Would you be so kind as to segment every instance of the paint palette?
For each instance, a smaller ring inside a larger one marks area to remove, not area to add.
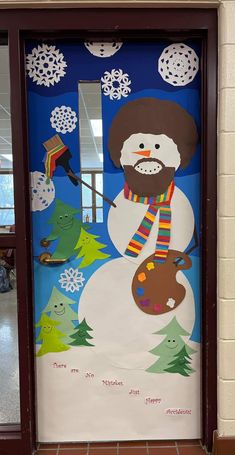
[[[183,285],[176,280],[177,271],[189,269],[192,264],[191,260],[187,254],[174,250],[169,250],[165,263],[159,263],[154,261],[154,255],[149,256],[138,268],[134,276],[132,283],[132,291],[133,297],[138,307],[145,313],[153,315],[159,315],[174,310],[184,299],[186,291]]]

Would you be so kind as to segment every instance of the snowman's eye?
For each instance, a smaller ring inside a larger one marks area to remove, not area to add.
[[[160,145],[159,144],[155,144],[155,148],[158,149],[160,148]]]
[[[144,148],[144,144],[142,142],[139,146],[140,149],[143,149]]]

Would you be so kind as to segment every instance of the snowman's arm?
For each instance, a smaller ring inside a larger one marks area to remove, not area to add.
[[[190,254],[199,246],[199,241],[196,227],[196,223],[194,226],[193,238],[194,240],[194,245],[187,250],[186,249],[185,254],[189,255]],[[177,265],[181,262],[182,258],[180,258],[176,260],[175,263]]]
[[[193,240],[194,238],[194,245],[193,245],[187,250],[184,252],[188,255],[191,254],[199,245],[199,240],[197,232],[196,223],[194,226]]]
[[[52,241],[58,239],[59,235],[56,233],[52,231],[51,234],[49,234],[46,238],[47,241]]]

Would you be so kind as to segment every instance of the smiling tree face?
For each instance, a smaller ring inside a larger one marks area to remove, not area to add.
[[[75,250],[78,250],[77,258],[83,258],[78,267],[79,268],[83,268],[91,265],[94,261],[99,260],[103,260],[111,256],[110,255],[100,251],[108,245],[106,245],[101,243],[97,240],[99,236],[86,232],[82,227],[79,239],[75,247]]]
[[[53,224],[53,227],[55,231],[57,229],[58,234],[62,232],[66,231],[72,228],[75,219],[75,215],[79,214],[79,210],[74,208],[69,205],[64,203],[60,200],[56,198],[55,204],[55,208],[53,213],[49,221],[49,224]]]
[[[70,348],[64,344],[63,340],[66,335],[59,330],[58,331],[57,326],[59,326],[59,322],[53,320],[45,314],[43,313],[39,321],[36,325],[36,327],[40,327],[40,332],[36,340],[42,342],[40,349],[37,353],[37,357],[44,355],[51,352],[59,352],[64,351]]]
[[[53,326],[48,324],[46,326],[46,323],[43,327],[42,325],[42,331],[44,334],[48,334],[52,332],[53,328]]]
[[[71,340],[69,336],[74,330],[74,325],[72,321],[78,321],[77,313],[73,310],[70,306],[76,303],[76,302],[63,294],[54,286],[50,298],[46,307],[44,308],[43,313],[50,313],[50,318],[58,324],[58,328],[63,332],[64,336],[63,341],[66,342],[70,342]]]
[[[159,356],[159,359],[151,366],[147,370],[148,372],[157,373],[165,373],[171,365],[171,363],[181,351],[185,348],[185,351],[188,355],[196,352],[186,344],[182,338],[182,336],[189,336],[189,334],[177,321],[175,316],[170,323],[165,327],[159,331],[154,334],[161,335],[167,335],[162,342],[150,351],[154,355]],[[170,371],[173,372],[180,372],[178,371]]]

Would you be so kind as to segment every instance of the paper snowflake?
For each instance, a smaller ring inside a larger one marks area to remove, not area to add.
[[[33,79],[33,82],[36,82],[37,85],[43,85],[47,87],[54,84],[59,82],[61,78],[67,73],[63,69],[68,66],[64,60],[64,56],[55,46],[51,46],[46,44],[41,44],[37,48],[33,48],[32,52],[26,56],[26,68],[28,72],[29,77]]]
[[[123,97],[127,97],[131,91],[130,84],[131,86],[131,80],[129,80],[129,75],[121,70],[112,69],[111,72],[106,71],[101,79],[103,92],[105,96],[110,96],[108,97],[112,100],[120,100],[122,96]]]
[[[110,57],[114,55],[121,47],[123,43],[121,42],[107,42],[103,41],[97,42],[89,41],[85,41],[84,44],[85,46],[91,54],[97,57],[104,58]]]
[[[65,289],[67,291],[72,292],[79,291],[80,288],[83,287],[83,283],[85,280],[84,276],[83,278],[83,273],[71,267],[72,268],[66,269],[65,269],[63,273],[60,274],[60,277],[59,282],[61,286],[61,288]]]
[[[172,44],[164,49],[158,61],[158,71],[163,79],[168,83],[174,86],[184,86],[193,81],[198,71],[199,67],[199,61],[198,57],[193,49],[186,45],[182,43],[176,43]]]
[[[53,128],[58,132],[65,134],[68,132],[72,132],[76,127],[77,119],[76,113],[69,107],[64,105],[60,107],[56,107],[51,113],[50,121],[51,123],[52,128]]]
[[[31,211],[41,211],[47,208],[53,201],[55,197],[55,189],[52,180],[47,184],[47,178],[44,173],[37,171],[33,171],[35,172],[31,172]]]

